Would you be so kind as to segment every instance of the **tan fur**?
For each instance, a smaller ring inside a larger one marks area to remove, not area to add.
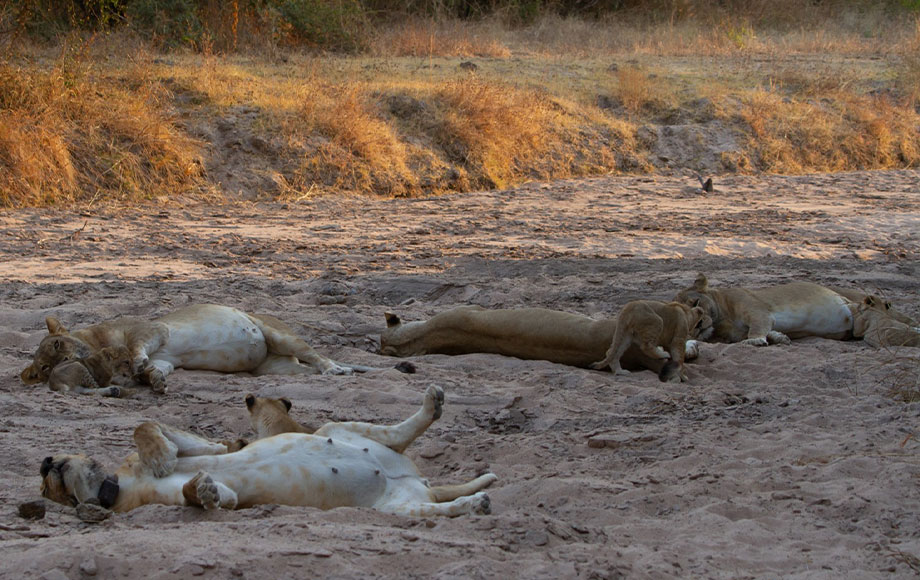
[[[316,431],[317,427],[302,425],[290,417],[289,413],[292,403],[287,399],[283,398],[279,399],[263,398],[250,394],[245,397],[245,402],[250,414],[251,425],[257,433],[257,438],[261,439],[284,433],[304,433],[311,434]]]
[[[760,346],[772,343],[789,344],[791,338],[814,336],[835,339],[844,339],[852,337],[852,315],[846,299],[832,290],[809,282],[798,282],[758,289],[732,288],[711,288],[705,275],[700,274],[692,286],[679,292],[673,300],[689,305],[702,307],[712,319],[714,328],[713,340],[725,342],[739,342]]]
[[[673,361],[677,366],[679,372],[669,379],[676,382],[688,380],[685,367],[685,346],[688,340],[697,337],[702,329],[708,329],[711,325],[711,320],[701,307],[692,307],[676,302],[667,303],[651,300],[636,300],[626,304],[617,317],[617,328],[610,346],[603,360],[593,363],[591,368],[600,369],[609,368],[617,374],[630,374],[621,368],[620,359],[629,348],[634,345],[644,354],[650,358]]]
[[[891,302],[876,295],[857,290],[833,287],[833,290],[853,303],[857,305],[864,302],[868,298],[872,297],[871,307],[884,313],[895,320],[900,322],[910,327],[918,327],[920,324],[916,320],[894,308]]]
[[[48,382],[51,390],[64,392],[69,391],[115,397],[123,397],[128,393],[127,389],[119,388],[134,385],[133,361],[129,349],[123,346],[104,348],[84,358],[63,361],[52,369]]]
[[[166,392],[166,375],[176,368],[210,370],[222,372],[250,372],[254,374],[298,374],[302,373],[349,374],[355,370],[371,370],[366,367],[344,366],[318,354],[286,325],[276,318],[265,315],[248,314],[230,307],[204,304],[185,307],[152,321],[131,317],[120,318],[70,332],[54,316],[46,319],[49,334],[41,342],[30,365],[20,375],[25,385],[46,381],[55,365],[63,361],[85,358],[106,347],[124,347],[129,350],[135,374],[158,392]]]
[[[854,315],[854,337],[861,338],[869,345],[877,348],[914,347],[920,347],[920,329],[902,322],[889,315],[890,309],[885,307],[884,301],[874,296],[866,296],[863,301],[853,309]]]
[[[596,320],[581,315],[538,308],[489,310],[476,306],[462,306],[439,314],[423,322],[402,322],[397,315],[386,313],[387,327],[381,334],[381,354],[402,357],[429,354],[450,354],[491,353],[531,360],[543,360],[590,369],[592,363],[603,359],[616,331],[617,323],[615,319]],[[648,369],[660,374],[665,368],[666,361],[648,356],[637,347],[630,347],[620,360],[623,368],[634,370]]]
[[[485,474],[465,484],[431,488],[403,452],[441,413],[443,390],[432,386],[427,389],[422,407],[406,421],[389,427],[363,423],[327,423],[314,434],[286,433],[264,438],[229,454],[225,445],[212,443],[196,435],[157,423],[143,423],[134,432],[138,452],[128,457],[116,473],[119,489],[110,509],[121,513],[146,504],[186,505],[209,509],[232,509],[267,503],[311,506],[326,509],[342,506],[369,507],[391,513],[422,517],[490,512],[490,500],[482,490],[497,479],[493,474]],[[98,503],[106,474],[98,463],[82,455],[59,455],[45,458],[41,469],[43,497],[74,507],[94,520],[100,519],[97,510],[83,509]]]

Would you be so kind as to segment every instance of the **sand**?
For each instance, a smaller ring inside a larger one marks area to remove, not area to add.
[[[803,339],[785,347],[705,344],[686,384],[661,384],[650,371],[624,377],[549,363],[484,355],[415,357],[416,375],[384,370],[353,376],[254,377],[179,370],[170,377],[170,393],[161,397],[143,388],[134,398],[120,400],[52,393],[43,385],[23,387],[18,377],[42,336],[48,314],[75,328],[122,315],[156,316],[188,303],[215,302],[282,317],[321,352],[342,361],[389,368],[397,360],[376,355],[384,310],[415,321],[463,303],[495,308],[538,306],[598,316],[612,316],[631,298],[668,299],[704,271],[713,285],[770,285],[801,279],[880,292],[906,313],[920,317],[920,172],[896,171],[781,177],[715,176],[715,193],[702,194],[693,176],[610,177],[524,186],[511,190],[422,199],[315,198],[296,203],[245,203],[205,206],[173,202],[130,208],[16,210],[0,214],[0,428],[1,454],[0,575],[5,578],[294,578],[327,577],[548,578],[872,578],[920,573],[920,461],[916,436],[920,403],[903,403],[893,392],[917,384],[919,350],[877,351],[858,341]],[[247,393],[291,399],[295,418],[395,422],[411,414],[432,382],[446,388],[444,415],[407,452],[432,483],[457,483],[490,469],[501,478],[490,490],[493,515],[419,520],[348,507],[331,511],[270,505],[232,512],[150,505],[95,525],[80,522],[72,509],[48,503],[45,518],[31,522],[17,516],[17,505],[39,498],[39,463],[52,452],[86,452],[112,468],[132,450],[131,431],[144,419],[162,420],[214,438],[251,435],[243,401]]]

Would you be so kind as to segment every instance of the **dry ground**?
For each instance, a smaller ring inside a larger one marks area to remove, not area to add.
[[[877,290],[914,316],[920,315],[920,173],[894,170],[797,177],[717,177],[715,194],[701,195],[691,177],[615,177],[525,185],[515,190],[417,199],[316,198],[293,204],[103,206],[83,213],[49,209],[21,210],[0,215],[0,444],[0,555],[3,578],[87,577],[208,578],[396,577],[869,578],[920,571],[920,467],[915,436],[920,404],[897,401],[890,389],[917,376],[917,352],[885,353],[858,343],[805,338],[788,347],[705,345],[686,385],[662,384],[648,371],[627,377],[488,355],[419,357],[417,375],[384,370],[353,377],[253,377],[177,371],[166,397],[144,391],[125,401],[53,394],[45,386],[23,387],[17,377],[43,333],[43,317],[54,314],[75,327],[126,314],[154,316],[190,302],[217,302],[282,316],[322,352],[344,361],[388,367],[396,361],[375,354],[385,309],[416,320],[465,302],[491,307],[541,306],[605,317],[634,297],[668,298],[703,270],[715,284],[770,284],[800,279]],[[192,508],[149,506],[93,526],[79,522],[71,509],[51,504],[40,522],[20,519],[16,505],[38,498],[39,462],[51,452],[86,451],[112,466],[130,451],[131,429],[145,418],[165,421],[215,437],[247,434],[243,395],[288,396],[299,416],[394,422],[412,413],[430,382],[446,387],[445,414],[408,452],[434,483],[463,481],[488,468],[496,473],[492,516],[417,520],[360,509],[329,510],[266,506],[235,512],[204,513]]]

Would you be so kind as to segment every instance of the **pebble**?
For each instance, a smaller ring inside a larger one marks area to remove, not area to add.
[[[46,511],[44,500],[37,500],[23,503],[18,506],[18,512],[20,517],[32,520],[36,520],[44,518]]]

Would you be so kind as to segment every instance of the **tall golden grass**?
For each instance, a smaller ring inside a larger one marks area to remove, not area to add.
[[[52,67],[44,70],[0,63],[0,206],[28,206],[91,201],[101,199],[138,200],[160,195],[193,192],[200,184],[201,166],[196,142],[174,126],[165,95],[158,83],[146,83],[130,88],[123,84],[95,80],[78,49],[67,47]]]
[[[893,22],[884,30],[875,13],[862,26],[877,36],[858,34],[834,20],[810,36],[796,29],[761,29],[756,18],[719,17],[593,22],[548,16],[525,28],[510,28],[493,19],[474,23],[415,19],[376,31],[365,56],[321,56],[263,48],[239,55],[222,54],[251,26],[240,17],[237,37],[222,37],[194,53],[175,52],[163,55],[124,33],[91,40],[71,38],[57,46],[20,44],[0,62],[0,206],[25,206],[110,200],[138,200],[218,190],[201,168],[223,152],[191,137],[182,116],[213,124],[230,108],[243,105],[260,112],[251,130],[274,145],[260,161],[288,197],[342,191],[397,196],[511,186],[522,181],[656,169],[652,142],[637,138],[639,129],[669,124],[717,121],[743,137],[739,150],[727,154],[724,171],[804,172],[920,166],[920,56],[920,21]],[[211,19],[233,21],[230,5],[216,3]],[[195,99],[177,99],[172,90],[188,91]]]

